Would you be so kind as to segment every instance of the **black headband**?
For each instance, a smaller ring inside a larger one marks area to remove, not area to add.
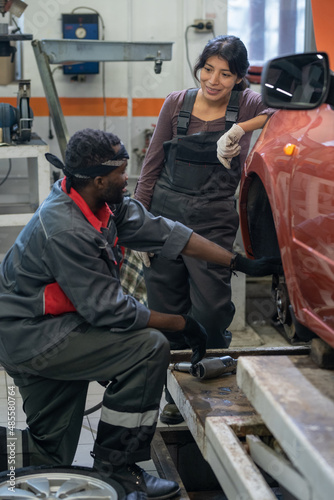
[[[94,178],[94,177],[106,175],[123,164],[125,160],[130,158],[125,148],[123,143],[120,143],[120,149],[117,153],[112,160],[108,160],[102,163],[94,165],[88,167],[78,168],[73,169],[68,165],[64,165],[60,159],[56,156],[50,153],[45,154],[46,159],[54,166],[62,170],[66,176],[81,178]]]

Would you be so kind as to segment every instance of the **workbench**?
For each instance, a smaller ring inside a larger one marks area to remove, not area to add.
[[[0,158],[8,160],[17,159],[22,159],[27,163],[28,179],[27,183],[29,198],[29,204],[24,204],[20,203],[19,199],[15,199],[13,204],[3,202],[4,199],[14,197],[11,193],[2,194],[0,202],[0,227],[9,226],[22,226],[26,225],[38,207],[50,192],[51,182],[50,164],[45,157],[45,153],[49,152],[49,146],[43,141],[36,134],[32,134],[30,141],[22,144],[16,143],[8,145],[2,145],[0,148]],[[16,209],[11,211],[11,204]],[[4,183],[3,193],[6,187]]]
[[[173,370],[171,364],[168,373],[167,386],[185,420],[185,427],[180,429],[180,437],[188,430],[205,462],[209,465],[221,487],[221,491],[190,493],[183,488],[182,499],[235,499],[273,500],[279,498],[296,498],[302,500],[328,500],[333,497],[334,485],[334,371],[319,369],[310,358],[310,346],[227,350],[207,352],[207,357],[229,355],[238,359],[237,373],[224,375],[212,380],[200,380],[186,373]],[[172,440],[168,437],[168,428],[161,435],[168,448],[172,442],[177,443],[177,429],[170,430],[174,436]],[[174,352],[173,363],[187,360],[182,352]],[[197,469],[193,471],[196,478],[201,472]],[[276,492],[285,492],[286,496],[282,497]]]

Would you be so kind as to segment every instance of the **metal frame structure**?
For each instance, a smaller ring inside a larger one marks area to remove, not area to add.
[[[117,42],[94,40],[62,40],[45,39],[41,40],[33,40],[32,44],[50,112],[58,142],[64,160],[66,146],[69,139],[69,135],[50,67],[50,64],[67,64],[75,62],[95,62],[124,61],[128,62],[135,61],[154,61],[154,68],[156,73],[161,72],[161,66],[163,61],[171,60],[172,56],[172,46],[173,42]]]

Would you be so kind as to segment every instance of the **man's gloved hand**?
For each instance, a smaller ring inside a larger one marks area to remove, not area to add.
[[[143,263],[145,267],[150,267],[151,263],[150,261],[150,257],[153,257],[154,254],[149,252],[142,252],[133,250],[134,255]]]
[[[259,277],[274,274],[283,274],[283,269],[280,257],[263,257],[259,259],[254,260],[246,258],[239,254],[236,254],[231,264],[231,269],[236,271],[240,271],[246,274],[251,276],[255,276]]]
[[[206,331],[202,325],[194,319],[187,315],[182,315],[186,321],[185,328],[179,332],[184,338],[187,343],[191,348],[193,352],[191,359],[191,364],[197,364],[204,356],[206,352],[207,335]]]
[[[241,149],[239,142],[241,138],[245,133],[243,129],[237,124],[233,124],[233,126],[224,134],[220,138],[217,142],[217,156],[219,160],[226,168],[230,169],[231,159],[239,154]]]

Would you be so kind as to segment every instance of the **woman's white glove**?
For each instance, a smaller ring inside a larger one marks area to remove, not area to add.
[[[139,260],[143,263],[145,267],[150,267],[151,263],[149,258],[154,256],[154,253],[146,252],[134,251],[133,249],[133,253],[137,258]]]
[[[217,156],[219,160],[226,168],[231,169],[231,161],[233,157],[239,155],[241,148],[239,144],[240,139],[245,133],[243,129],[237,124],[233,124],[233,126],[224,134],[220,138],[217,142]]]

